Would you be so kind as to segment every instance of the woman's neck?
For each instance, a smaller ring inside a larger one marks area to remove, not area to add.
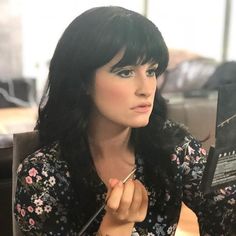
[[[116,178],[121,180],[125,178],[135,166],[135,161],[134,152],[130,145],[130,138],[132,129],[128,127],[123,127],[108,121],[104,122],[98,119],[96,122],[90,122],[89,130],[88,135],[88,139],[90,150],[95,167],[98,174],[107,187],[109,178]]]
[[[123,154],[121,153],[126,153],[130,151],[129,143],[131,131],[131,128],[117,129],[116,129],[109,127],[103,127],[101,130],[97,125],[95,130],[90,130],[88,139],[89,141],[90,148],[93,154],[98,158],[108,158],[112,156],[113,158],[116,156],[120,156]]]

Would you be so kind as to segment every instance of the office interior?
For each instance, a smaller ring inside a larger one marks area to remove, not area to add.
[[[215,131],[217,104],[217,84],[209,85],[211,81],[221,83],[226,75],[236,82],[236,2],[232,0],[157,0],[137,0],[133,1],[119,0],[102,0],[94,1],[72,0],[0,0],[0,7],[0,179],[0,234],[5,236],[12,235],[12,213],[11,206],[12,182],[13,134],[33,131],[37,117],[37,109],[47,81],[48,66],[57,42],[67,25],[79,14],[92,7],[108,5],[115,5],[125,7],[143,14],[155,23],[161,31],[169,49],[170,60],[167,70],[158,80],[160,91],[168,103],[169,117],[178,122],[183,123],[196,138],[203,140],[203,146],[208,150],[215,142]],[[183,204],[180,219],[176,234],[178,236],[199,236],[197,217]]]

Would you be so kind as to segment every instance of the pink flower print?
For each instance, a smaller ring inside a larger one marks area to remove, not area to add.
[[[34,210],[32,206],[28,206],[27,209],[31,214]]]
[[[20,212],[21,216],[23,216],[24,218],[25,214],[25,210],[23,209],[22,208]]]
[[[21,205],[19,204],[17,204],[16,207],[18,213],[22,212],[21,211]]]
[[[175,161],[177,159],[177,155],[173,154],[171,156],[171,161]]]
[[[29,224],[32,225],[36,224],[35,223],[35,222],[31,217],[29,220]]]
[[[30,176],[35,177],[38,173],[38,171],[34,168],[32,168],[28,171],[29,175]]]
[[[26,176],[28,177],[25,177],[25,180],[27,184],[32,184],[33,182],[31,177],[30,176]]]
[[[205,149],[204,148],[200,148],[200,152],[204,155],[206,155],[207,154]]]
[[[171,157],[171,161],[175,161],[178,165],[180,162],[178,156],[176,154],[172,154]]]

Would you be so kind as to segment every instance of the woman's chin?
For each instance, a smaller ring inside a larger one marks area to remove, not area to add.
[[[147,120],[137,121],[139,122],[132,122],[134,123],[130,126],[133,128],[139,128],[147,126],[149,122],[149,119],[145,119]]]

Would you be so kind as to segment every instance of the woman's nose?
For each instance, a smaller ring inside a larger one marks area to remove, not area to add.
[[[136,84],[136,88],[135,92],[136,96],[140,96],[147,97],[151,96],[154,91],[155,91],[156,87],[156,81],[154,81],[145,75],[142,75],[137,78]]]

